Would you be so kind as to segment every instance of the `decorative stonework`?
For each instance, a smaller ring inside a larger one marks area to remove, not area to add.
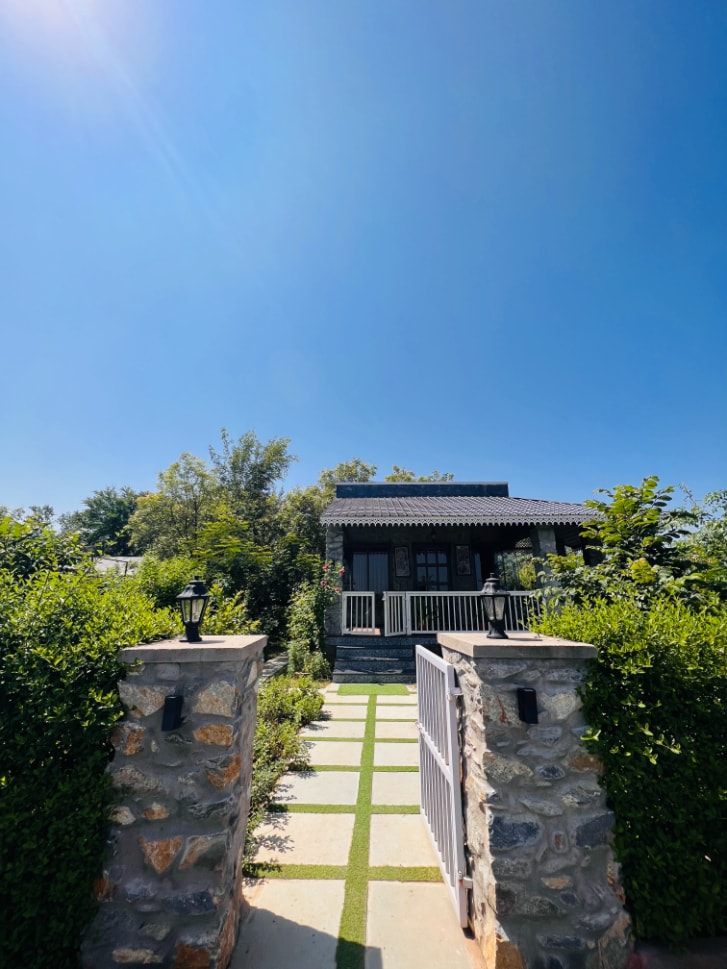
[[[599,760],[584,749],[581,739],[586,729],[578,689],[585,680],[588,662],[596,657],[596,647],[522,633],[508,633],[508,640],[497,641],[480,634],[439,634],[443,657],[454,665],[463,694],[461,724],[465,829],[473,886],[470,919],[489,969],[624,969],[630,950],[630,922],[623,910],[623,893],[609,843],[612,818],[598,783]],[[519,720],[517,690],[521,687],[536,689],[538,722],[530,725]]]
[[[343,529],[339,526],[329,525],[326,530],[326,561],[344,562],[344,546]],[[339,599],[330,604],[326,612],[325,621],[325,629],[327,636],[341,636],[342,626],[341,604]]]
[[[115,755],[109,770],[121,797],[111,814],[112,826],[106,868],[94,887],[100,907],[83,946],[82,963],[85,969],[113,969],[117,966],[158,966],[173,969],[226,969],[234,947],[241,907],[241,859],[248,814],[258,686],[265,637],[235,636],[211,638],[199,646],[185,646],[175,641],[123,650],[121,655],[130,670],[118,689],[127,712],[113,734]],[[172,694],[184,696],[181,726],[169,732],[161,732],[164,697]]]

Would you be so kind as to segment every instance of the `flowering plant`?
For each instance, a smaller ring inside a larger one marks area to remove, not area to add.
[[[324,665],[323,653],[325,649],[325,621],[327,609],[341,595],[342,583],[345,570],[341,564],[330,561],[322,563],[320,579],[306,582],[294,593],[289,611],[288,635],[289,639],[289,670],[294,671],[312,669],[312,663],[317,655]]]
[[[328,592],[332,596],[341,595],[343,577],[345,574],[345,568],[339,563],[335,563],[331,560],[330,562],[325,562],[322,566],[322,577],[320,581],[320,586]],[[329,601],[334,601],[333,598]]]

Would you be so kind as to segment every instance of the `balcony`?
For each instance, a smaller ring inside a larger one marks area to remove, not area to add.
[[[474,632],[487,630],[483,599],[479,592],[399,592],[387,591],[380,595],[377,610],[377,594],[373,592],[342,592],[342,635],[347,636],[363,635],[370,636],[401,636],[432,635],[441,632]],[[510,591],[506,604],[506,630],[529,629],[530,618],[540,614],[541,602],[531,591]]]

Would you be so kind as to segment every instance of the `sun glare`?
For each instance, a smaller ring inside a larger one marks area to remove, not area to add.
[[[30,52],[38,54],[51,61],[57,58],[83,57],[93,45],[94,35],[111,33],[118,35],[124,32],[125,4],[106,0],[0,0],[0,19],[5,37],[13,44],[18,44]]]

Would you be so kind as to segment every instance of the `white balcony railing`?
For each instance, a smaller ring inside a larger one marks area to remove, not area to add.
[[[352,634],[375,634],[377,630],[375,623],[375,592],[342,592],[342,631],[343,635]]]
[[[482,597],[479,592],[384,592],[384,636],[413,635],[421,633],[485,631],[487,626]],[[515,591],[509,593],[506,603],[505,627],[511,630],[528,628],[531,616],[540,614],[540,602],[530,591]]]

